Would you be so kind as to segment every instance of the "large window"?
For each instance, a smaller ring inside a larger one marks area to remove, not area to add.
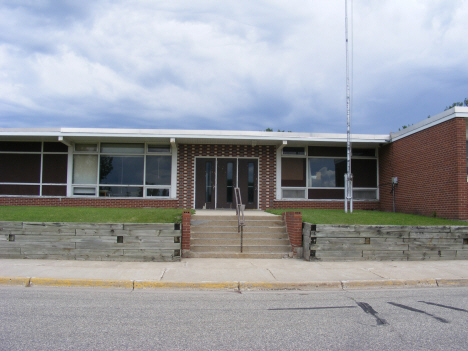
[[[307,147],[307,157],[299,157],[300,153],[296,153],[297,157],[289,156],[293,153],[283,153],[281,165],[281,183],[283,199],[302,199],[335,200],[344,198],[344,176],[347,171],[346,148],[340,147],[320,147]],[[377,200],[377,159],[375,149],[355,148],[353,152],[352,164],[353,182],[353,195],[355,200]]]
[[[102,143],[100,144],[76,144],[73,165],[73,194],[80,196],[121,197],[170,197],[172,158],[170,146],[138,143],[130,144]]]
[[[68,154],[68,147],[60,142],[0,142],[0,195],[54,196],[66,196],[67,170]]]

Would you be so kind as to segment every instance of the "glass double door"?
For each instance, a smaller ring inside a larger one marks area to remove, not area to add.
[[[258,159],[229,158],[198,158],[196,161],[196,191],[195,208],[199,209],[203,208],[210,209],[228,209],[230,208],[235,209],[235,196],[234,189],[239,186],[243,205],[245,203],[246,209],[257,209]]]

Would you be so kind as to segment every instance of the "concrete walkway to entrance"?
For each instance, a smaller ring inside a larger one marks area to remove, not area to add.
[[[202,210],[198,209],[197,209],[195,215],[200,215],[221,216],[236,216],[236,212],[235,209],[229,210],[231,209]],[[244,210],[244,217],[271,216],[278,216],[273,214],[259,210]]]
[[[9,285],[38,286],[70,286],[117,287],[133,289],[144,288],[209,289],[255,290],[278,289],[295,289],[299,290],[332,289],[418,287],[468,286],[468,261],[371,261],[349,262],[309,262],[297,259],[184,259],[180,262],[129,262],[30,260],[0,259],[0,284]]]

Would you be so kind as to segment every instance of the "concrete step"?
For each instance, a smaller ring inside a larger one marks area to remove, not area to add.
[[[210,253],[198,252],[190,252],[188,257],[193,258],[233,258],[256,259],[276,259],[289,258],[289,253],[232,253],[214,252]]]
[[[215,238],[224,239],[235,239],[240,238],[240,233],[236,232],[221,232],[223,233],[215,232],[191,232],[191,238],[197,238],[201,239],[206,238],[210,238],[217,239]],[[259,232],[257,233],[253,232],[251,233],[244,233],[244,238],[253,239],[260,239],[264,238],[275,239],[288,239],[288,233],[271,233]]]
[[[192,218],[191,222],[191,226],[203,227],[220,226],[236,226],[237,228],[238,223],[237,219],[233,220],[200,220]],[[281,220],[251,220],[245,219],[246,226],[252,227],[259,226],[282,227],[284,226],[284,222]]]
[[[210,220],[215,221],[236,221],[237,223],[237,217],[234,213],[234,215],[198,215],[196,214],[191,216],[191,220],[194,221],[206,221]],[[245,220],[259,221],[266,220],[282,220],[282,216],[270,215],[262,215],[250,216],[246,214],[244,216]]]
[[[191,247],[202,246],[215,246],[217,247],[222,245],[235,246],[235,245],[240,246],[241,241],[240,238],[233,239],[205,238],[191,238]],[[273,240],[269,238],[262,239],[258,239],[244,238],[243,243],[244,247],[251,246],[280,246],[289,246],[289,239],[275,239]]]
[[[238,226],[202,226],[204,227],[199,226],[195,226],[191,225],[191,233],[203,233],[216,232],[220,233],[225,232],[229,233],[230,232],[238,232]],[[286,226],[275,226],[274,227],[268,226],[256,226],[254,227],[246,225],[243,229],[244,233],[286,233]]]
[[[291,252],[291,247],[288,245],[277,245],[273,246],[272,245],[268,246],[243,246],[243,252],[248,253],[287,253]],[[191,246],[190,251],[193,252],[204,252],[208,253],[213,252],[223,252],[240,253],[240,245],[225,245],[219,246]]]

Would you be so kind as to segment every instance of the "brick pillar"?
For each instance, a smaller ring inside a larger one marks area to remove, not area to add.
[[[185,257],[184,253],[188,253],[190,250],[190,236],[191,238],[190,230],[191,216],[191,212],[189,211],[183,211],[182,220],[182,239],[181,246],[182,250],[181,257]]]
[[[289,238],[294,254],[297,254],[297,249],[302,247],[302,212],[297,212],[291,211],[293,212],[283,212],[283,220],[285,221]]]

